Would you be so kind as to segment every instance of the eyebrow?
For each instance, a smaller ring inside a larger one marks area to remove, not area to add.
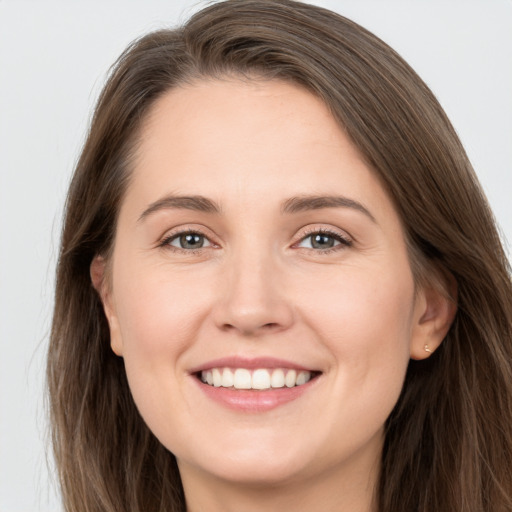
[[[158,211],[166,209],[183,209],[197,211],[207,213],[220,213],[221,209],[219,205],[213,201],[203,196],[179,196],[169,195],[154,202],[149,205],[140,216],[138,220],[141,221],[150,215]]]
[[[284,202],[282,208],[282,213],[291,214],[310,210],[314,210],[326,208],[349,208],[354,209],[362,213],[375,223],[377,223],[376,219],[367,208],[357,201],[343,196],[330,196],[332,195],[322,196],[311,195],[307,196],[292,197]]]
[[[377,223],[376,219],[367,208],[357,201],[343,196],[330,196],[309,195],[307,196],[299,196],[290,198],[283,202],[281,209],[282,214],[292,214],[312,210],[327,208],[350,208],[362,213],[375,223]],[[187,196],[181,196],[169,195],[150,204],[139,217],[138,221],[141,221],[150,215],[158,211],[166,209],[183,209],[197,211],[212,214],[221,214],[221,207],[214,201],[206,197],[197,195]]]

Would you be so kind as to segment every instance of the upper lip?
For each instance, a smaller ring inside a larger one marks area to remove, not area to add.
[[[214,368],[220,368],[227,367],[234,368],[257,369],[262,368],[266,369],[279,368],[297,369],[296,370],[313,372],[318,370],[306,367],[291,361],[270,357],[261,357],[249,358],[238,356],[228,356],[203,363],[190,369],[189,372],[192,374],[207,370]]]

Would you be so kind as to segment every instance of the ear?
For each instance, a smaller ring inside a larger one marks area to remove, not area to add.
[[[111,286],[108,281],[107,270],[107,263],[104,256],[96,255],[93,260],[90,266],[90,275],[93,286],[96,290],[100,297],[109,326],[111,347],[115,355],[122,356],[122,339],[119,327],[119,324],[113,301]]]
[[[420,360],[428,358],[441,344],[448,332],[455,317],[457,309],[456,299],[457,295],[457,285],[452,275],[442,279],[443,285],[439,281],[434,284],[422,287],[417,294],[415,306],[414,319],[410,348],[411,359]]]

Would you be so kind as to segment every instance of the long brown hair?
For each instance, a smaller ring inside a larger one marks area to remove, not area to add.
[[[423,282],[440,273],[453,276],[458,288],[458,312],[443,345],[427,361],[410,361],[402,394],[388,420],[377,496],[379,512],[443,511],[472,512],[512,511],[512,291],[510,271],[490,210],[459,139],[435,97],[413,70],[387,45],[360,26],[328,10],[289,0],[228,0],[203,9],[180,28],[149,33],[129,46],[116,63],[101,94],[68,194],[58,267],[54,314],[47,370],[54,451],[67,512],[154,512],[185,511],[185,502],[175,458],[156,440],[139,415],[130,394],[122,360],[112,353],[104,311],[90,280],[89,267],[95,254],[109,255],[116,227],[116,219],[128,182],[141,121],[152,104],[169,89],[194,80],[235,74],[285,80],[300,85],[321,98],[385,185],[404,223],[414,275]]]

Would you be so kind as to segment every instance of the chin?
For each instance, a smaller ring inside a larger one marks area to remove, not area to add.
[[[287,484],[300,477],[300,475],[305,469],[286,459],[283,459],[278,456],[270,456],[265,460],[260,459],[236,458],[228,456],[224,456],[211,461],[211,465],[208,461],[202,460],[199,469],[208,474],[218,479],[245,486],[253,487],[269,487]]]
[[[254,435],[249,431],[245,434],[235,431],[231,435],[219,437],[212,434],[203,444],[197,440],[193,451],[187,450],[171,450],[176,456],[181,471],[182,466],[192,467],[204,474],[208,474],[215,478],[240,484],[260,486],[276,485],[292,481],[297,477],[304,473],[314,460],[315,451],[311,445],[305,450],[306,440],[290,439],[289,434],[284,438],[274,432],[269,432],[270,436]]]

